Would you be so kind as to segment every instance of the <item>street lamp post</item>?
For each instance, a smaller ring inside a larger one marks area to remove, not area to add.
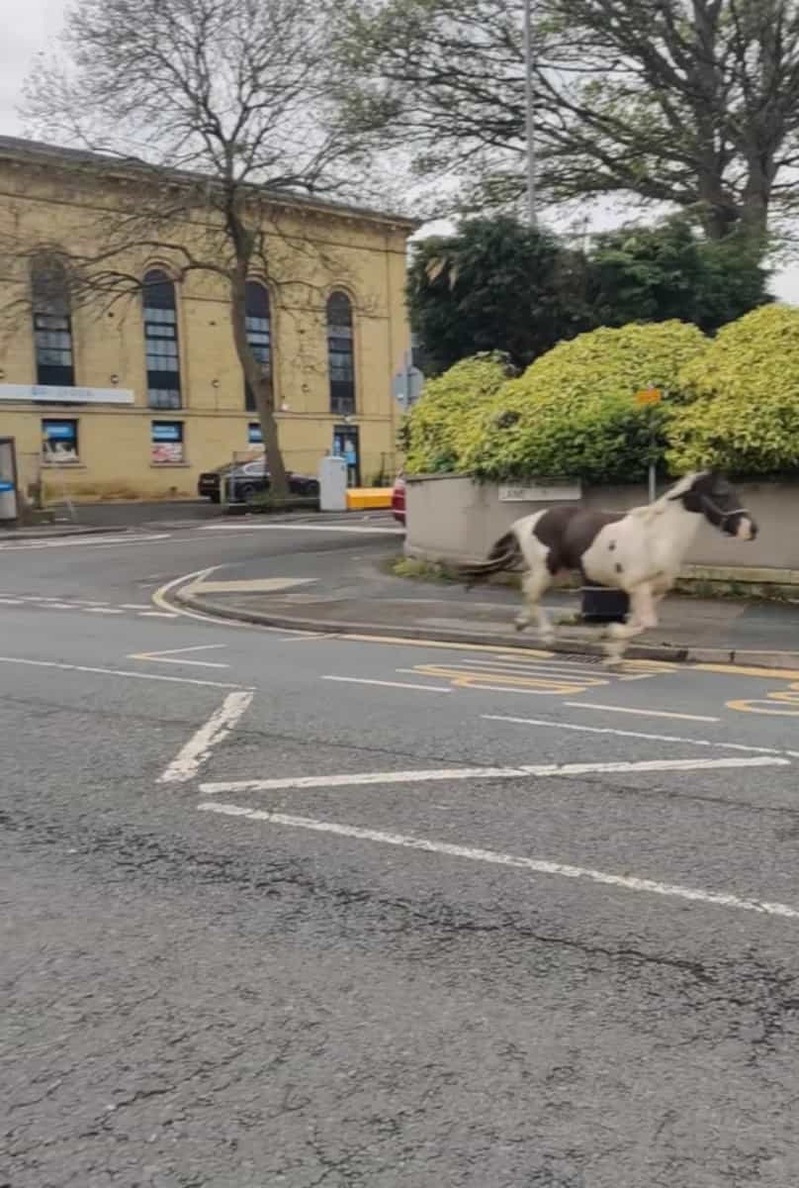
[[[536,168],[534,134],[533,88],[533,51],[532,44],[533,0],[523,0],[524,16],[524,39],[525,97],[526,158],[527,172],[527,207],[530,226],[535,227],[537,223],[536,200]]]

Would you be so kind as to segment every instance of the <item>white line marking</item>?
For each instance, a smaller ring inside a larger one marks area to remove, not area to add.
[[[12,598],[0,597],[0,604],[7,605],[22,605],[25,600],[18,598]]]
[[[171,534],[162,533],[132,536],[124,535],[99,536],[79,534],[62,538],[32,540],[24,542],[0,543],[0,550],[15,551],[13,550],[71,547],[89,545],[97,547],[112,545],[112,546],[154,542],[169,539]]]
[[[155,590],[152,595],[153,604],[162,609],[158,611],[142,612],[141,617],[156,617],[171,618],[184,617],[214,624],[220,627],[270,633],[285,633],[286,629],[252,624],[199,612],[181,605],[174,605],[165,599],[168,593],[177,587],[190,586],[193,579],[201,580],[216,570],[220,566],[214,566],[173,579]],[[317,633],[300,632],[296,634],[308,635]]]
[[[210,524],[205,526],[200,530],[207,531],[237,532],[248,531],[294,531],[335,532],[355,535],[359,534],[404,535],[406,530],[390,526],[382,527],[368,526],[317,524]]]
[[[241,689],[240,685],[228,684],[214,681],[112,669],[58,662],[14,657],[0,656],[0,663],[47,668],[137,679],[187,684],[197,686],[212,687],[226,689]]]
[[[120,604],[123,609],[128,610],[133,610],[150,611],[150,604]]]
[[[452,688],[428,685],[363,678],[333,675],[321,675],[320,680],[393,688],[448,694],[452,692]]]
[[[788,758],[758,756],[750,758],[684,759],[554,764],[496,768],[487,767],[347,773],[324,776],[307,776],[261,780],[227,781],[202,785],[202,791],[210,795],[231,792],[264,792],[277,790],[346,787],[383,784],[390,785],[482,779],[517,779],[527,777],[575,777],[583,775],[645,772],[712,770],[747,767],[790,766]]]
[[[130,654],[125,658],[142,661],[214,668],[228,668],[231,666],[225,663],[181,658],[183,653],[197,652],[204,650],[212,650],[227,647],[223,644],[210,644],[193,646],[156,652],[146,652]]]
[[[159,778],[160,783],[176,783],[188,781],[196,775],[200,768],[209,758],[212,748],[222,742],[232,730],[251,703],[254,695],[253,691],[232,692],[226,696],[222,704],[207,721],[188,741]]]
[[[493,715],[485,714],[480,716],[485,720],[503,722],[521,725],[528,725],[547,728],[642,739],[650,741],[659,741],[704,747],[728,749],[756,754],[771,755],[796,755],[797,753],[776,748],[764,747],[679,736],[674,736],[573,723],[568,723],[552,720],[524,718],[502,715]]]
[[[91,613],[109,615],[115,615],[124,614],[124,611],[118,608],[98,606],[82,606],[81,609],[87,613]]]
[[[692,721],[716,723],[721,720],[714,716],[698,715],[668,711],[663,711],[608,705],[597,703],[565,701],[564,705],[570,708],[598,710],[603,712],[629,714],[650,717],[659,717]]]
[[[733,894],[715,892],[665,883],[649,879],[615,874],[567,864],[432,840],[415,836],[388,833],[368,828],[215,802],[205,802],[197,806],[199,811],[267,822],[275,825],[325,833],[457,858],[522,869],[532,873],[578,879],[622,889],[792,919],[799,919],[799,909],[782,903],[745,899]]]

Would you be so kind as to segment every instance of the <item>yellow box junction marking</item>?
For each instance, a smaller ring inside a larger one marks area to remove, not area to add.
[[[625,681],[644,679],[671,671],[674,666],[663,664],[648,666],[645,661],[631,662],[629,673],[626,668],[619,673],[606,673],[601,669],[589,673],[577,662],[559,661],[554,657],[550,660],[530,660],[517,654],[487,658],[473,658],[453,663],[429,663],[398,671],[448,681],[453,688],[493,691],[540,693],[562,696],[578,694],[587,690]]]
[[[741,712],[761,714],[769,716],[794,716],[799,717],[799,682],[792,682],[786,689],[770,692],[763,699],[739,699],[726,702],[727,708]]]

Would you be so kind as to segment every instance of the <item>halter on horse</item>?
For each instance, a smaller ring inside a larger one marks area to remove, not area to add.
[[[726,478],[710,470],[686,475],[655,502],[623,513],[603,512],[572,505],[556,506],[518,519],[493,548],[486,561],[461,569],[469,587],[493,572],[524,568],[523,590],[526,605],[515,621],[520,631],[535,619],[544,641],[552,641],[555,633],[539,601],[557,576],[577,569],[584,581],[619,589],[629,593],[631,611],[627,622],[611,624],[607,631],[606,664],[619,663],[630,639],[658,625],[656,606],[676,582],[682,563],[703,518],[720,531],[745,542],[756,539],[757,525]]]

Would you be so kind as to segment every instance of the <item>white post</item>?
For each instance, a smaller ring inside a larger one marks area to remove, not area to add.
[[[525,79],[525,117],[526,139],[527,191],[528,219],[531,227],[537,226],[536,199],[536,167],[534,137],[533,94],[533,53],[532,48],[533,0],[524,0],[524,57]]]

